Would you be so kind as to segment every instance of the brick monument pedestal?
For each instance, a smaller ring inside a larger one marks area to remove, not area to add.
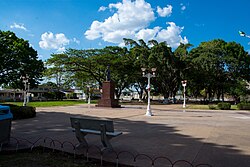
[[[99,100],[97,105],[95,106],[98,107],[106,107],[119,108],[122,106],[120,105],[119,104],[119,103],[117,99],[114,99],[115,87],[114,82],[112,81],[104,81],[102,87],[102,95],[100,100]]]

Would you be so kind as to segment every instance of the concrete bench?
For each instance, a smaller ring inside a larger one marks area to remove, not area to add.
[[[87,140],[86,140],[85,136],[88,134],[100,135],[101,137],[101,141],[105,149],[112,149],[112,145],[110,144],[110,140],[114,137],[118,136],[122,134],[122,132],[115,132],[114,129],[113,121],[111,120],[102,119],[98,119],[83,117],[71,117],[70,119],[72,128],[75,133],[76,137],[80,143],[78,147],[81,147],[88,146]]]

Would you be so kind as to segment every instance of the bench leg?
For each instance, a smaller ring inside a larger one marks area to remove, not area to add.
[[[112,150],[113,148],[109,141],[110,141],[112,137],[108,137],[106,134],[106,126],[103,124],[100,125],[101,129],[101,138],[102,144],[104,147],[104,149],[108,149]]]
[[[88,144],[85,138],[86,135],[77,135],[76,133],[76,138],[78,139],[79,143],[79,144],[75,147],[80,148],[88,147]]]
[[[85,138],[85,137],[87,134],[86,133],[82,133],[80,130],[80,125],[78,121],[76,121],[75,124],[75,133],[77,140],[78,138],[79,144],[77,145],[77,149],[78,148],[88,147],[88,144]]]
[[[104,148],[111,149],[112,150],[113,149],[111,144],[110,143],[111,137],[109,137],[105,136],[103,139],[101,136],[102,145],[103,143]]]
[[[104,149],[108,149],[112,150],[113,149],[111,143],[110,145],[110,141],[112,137],[108,137],[106,134],[106,126],[103,124],[100,125],[101,131],[101,141],[104,147]]]

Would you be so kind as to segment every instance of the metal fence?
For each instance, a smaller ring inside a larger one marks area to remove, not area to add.
[[[139,153],[135,154],[129,151],[119,151],[102,149],[101,147],[94,145],[87,146],[78,151],[77,144],[67,141],[61,141],[47,137],[38,139],[33,141],[23,138],[11,137],[10,140],[11,140],[10,145],[5,145],[1,143],[0,146],[0,152],[8,150],[13,150],[17,152],[24,149],[30,151],[34,150],[34,148],[38,147],[42,147],[44,153],[47,150],[54,152],[55,151],[59,151],[65,153],[72,153],[74,158],[79,155],[84,158],[88,163],[92,158],[97,160],[98,164],[102,167],[108,162],[114,164],[110,166],[120,167],[124,165],[137,167],[141,166],[160,167],[213,167],[209,164],[197,164],[195,165],[190,162],[186,160],[182,160],[172,161],[166,156],[162,156],[152,157],[146,154],[141,154]]]

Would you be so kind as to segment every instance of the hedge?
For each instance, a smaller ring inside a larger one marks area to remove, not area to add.
[[[250,103],[239,103],[238,105],[237,103],[237,108],[240,110],[250,110]]]
[[[218,109],[217,108],[217,106],[212,104],[210,104],[208,105],[209,109],[214,110]]]
[[[19,106],[11,104],[2,104],[0,105],[10,106],[11,113],[13,114],[13,118],[14,120],[19,119],[21,119],[32,118],[36,116],[36,109],[35,107],[27,106]]]
[[[222,102],[220,103],[218,103],[217,106],[219,109],[224,110],[230,110],[231,108],[231,104],[230,103]]]

